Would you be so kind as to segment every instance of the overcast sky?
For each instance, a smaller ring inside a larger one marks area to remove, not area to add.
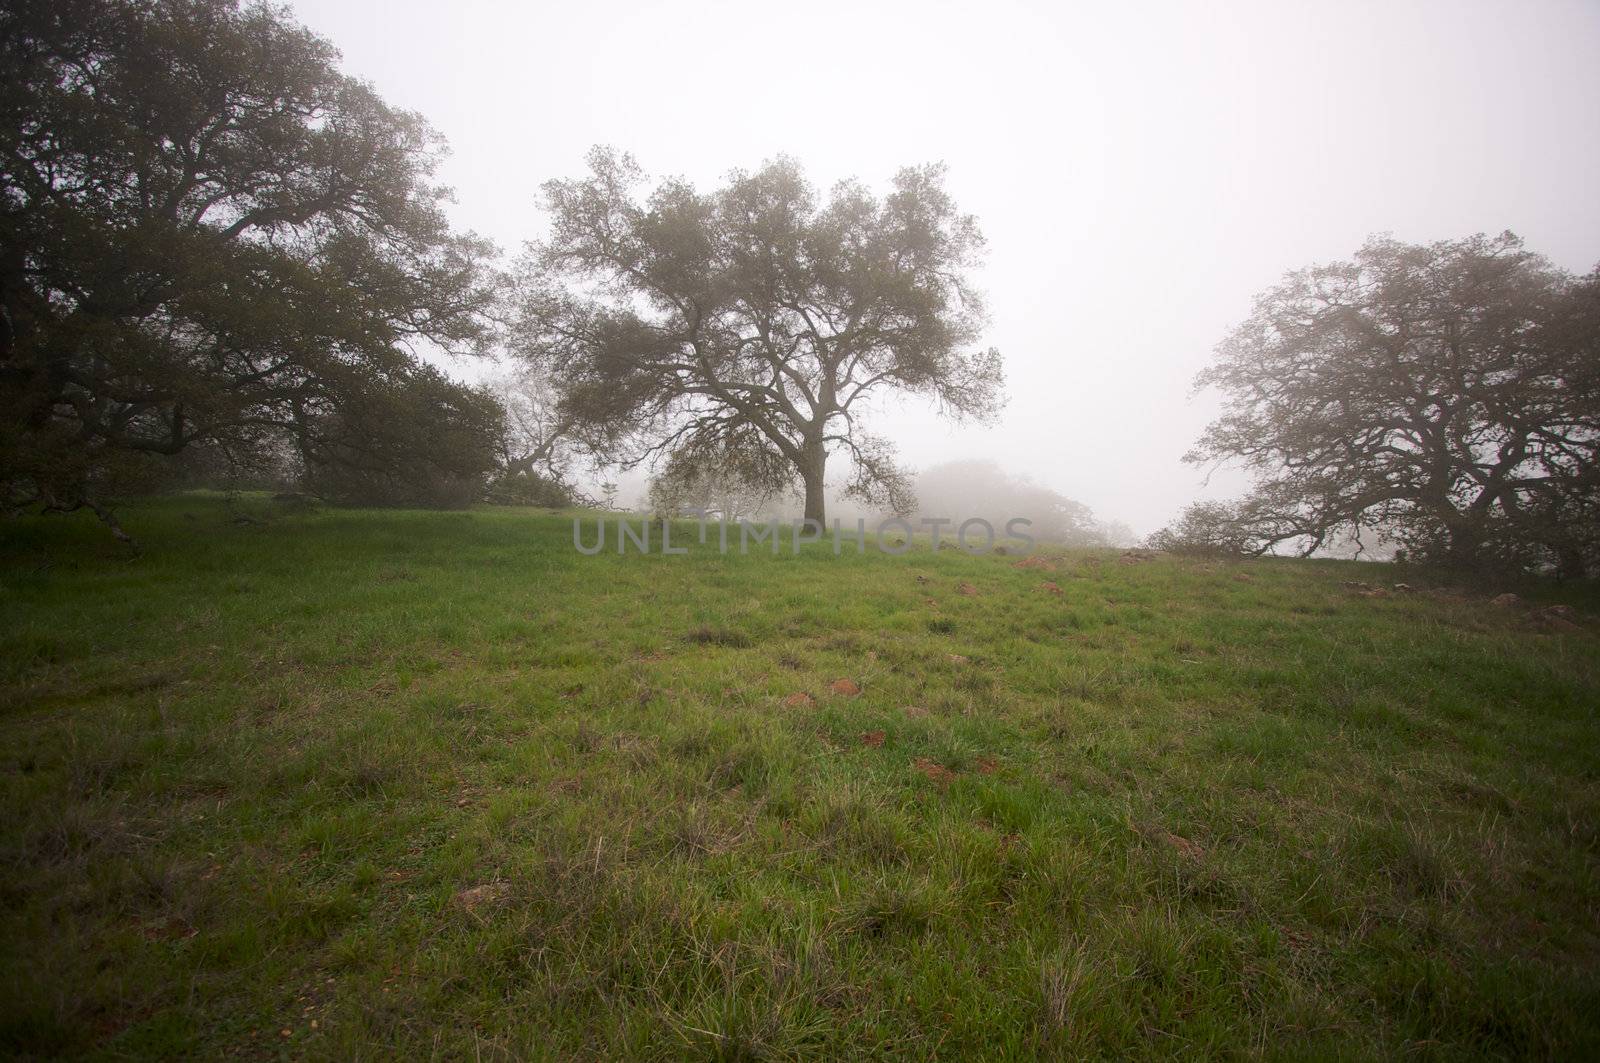
[[[580,176],[588,147],[603,142],[633,153],[651,175],[682,175],[707,188],[728,171],[783,153],[799,158],[819,187],[852,175],[880,188],[899,166],[942,159],[958,204],[978,217],[990,243],[981,282],[991,296],[992,342],[1005,356],[1010,403],[996,428],[952,428],[916,402],[892,406],[875,422],[913,466],[983,455],[1148,533],[1201,493],[1202,473],[1178,460],[1216,409],[1213,396],[1191,394],[1192,379],[1228,326],[1247,314],[1252,296],[1291,268],[1348,256],[1373,232],[1416,242],[1511,229],[1562,267],[1587,272],[1600,258],[1600,2],[1502,2],[1006,3],[539,3],[479,0],[295,0],[297,17],[342,49],[346,71],[371,81],[390,102],[422,112],[452,145],[443,178],[457,190],[457,221],[513,250],[542,231],[537,186],[547,178]],[[1209,494],[1234,492],[1239,479],[1215,477]]]

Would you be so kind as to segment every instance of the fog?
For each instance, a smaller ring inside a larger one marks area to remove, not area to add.
[[[916,401],[880,409],[872,423],[914,468],[983,457],[1145,534],[1194,498],[1234,494],[1243,481],[1183,465],[1179,459],[1216,409],[1212,396],[1191,394],[1191,380],[1227,327],[1247,314],[1252,296],[1290,268],[1347,256],[1375,231],[1416,242],[1511,229],[1564,268],[1587,272],[1600,256],[1600,3],[931,4],[528,4],[407,0],[299,0],[294,14],[343,50],[345,70],[371,81],[390,102],[424,113],[454,149],[441,176],[457,190],[456,221],[513,251],[543,229],[536,191],[545,179],[580,175],[588,147],[603,142],[633,153],[653,176],[682,175],[705,187],[780,152],[800,159],[819,187],[852,175],[880,188],[899,166],[941,159],[949,165],[948,188],[988,235],[989,341],[1005,354],[1010,404],[996,426],[953,426]]]

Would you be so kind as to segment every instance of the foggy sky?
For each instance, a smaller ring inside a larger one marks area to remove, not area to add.
[[[542,180],[582,175],[586,150],[602,142],[633,153],[651,176],[681,175],[708,189],[727,172],[784,152],[799,159],[819,188],[851,175],[880,190],[899,166],[943,159],[957,204],[978,216],[990,245],[981,280],[994,316],[988,340],[1005,354],[1010,402],[997,428],[952,427],[915,400],[887,408],[870,426],[895,440],[911,466],[982,455],[1148,533],[1195,497],[1236,494],[1243,479],[1221,474],[1202,492],[1203,473],[1178,461],[1217,408],[1213,395],[1191,395],[1191,381],[1229,325],[1248,314],[1251,297],[1291,268],[1348,256],[1373,232],[1418,242],[1511,229],[1562,267],[1587,273],[1600,259],[1600,2],[1172,3],[521,3],[484,0],[295,0],[295,15],[344,51],[344,70],[372,82],[389,102],[422,112],[453,147],[442,177],[457,190],[456,221],[513,251],[543,231],[537,196]]]

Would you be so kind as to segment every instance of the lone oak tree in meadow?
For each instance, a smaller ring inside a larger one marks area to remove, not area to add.
[[[490,313],[500,293],[485,241],[452,231],[442,208],[448,193],[430,180],[442,145],[421,117],[389,107],[366,85],[338,72],[336,50],[272,8],[215,0],[12,0],[0,8],[0,488],[11,507],[93,508],[119,533],[106,502],[151,467],[197,445],[237,466],[281,466],[287,457],[363,495],[403,496],[432,481],[471,483],[492,465],[500,407],[482,392],[457,385],[420,359],[421,349],[473,352],[491,335]]]
[[[1256,553],[1293,541],[1308,555],[1334,535],[1372,530],[1420,560],[1467,566],[1552,568],[1573,576],[1600,568],[1600,273],[1576,278],[1524,249],[1516,236],[1505,234],[1416,246],[1381,237],[1368,242],[1352,261],[1299,270],[1259,297],[1252,316],[1227,337],[1197,383],[1220,388],[1226,404],[1187,461],[1238,461],[1257,474],[1254,491],[1238,503],[1193,506],[1177,526],[1155,537],[1158,544],[1208,546],[1233,552]]]
[[[949,416],[986,419],[998,412],[1003,377],[998,351],[975,348],[985,318],[982,302],[967,276],[983,244],[973,217],[959,213],[942,185],[942,167],[904,168],[881,200],[853,181],[840,183],[823,203],[792,160],[778,159],[753,172],[735,171],[721,189],[705,195],[681,180],[665,180],[642,202],[634,193],[644,176],[630,157],[596,148],[585,179],[544,185],[553,231],[524,260],[519,321],[521,351],[550,374],[562,409],[629,464],[665,457],[670,463],[713,464],[756,486],[803,483],[806,519],[824,521],[826,468],[830,453],[845,452],[854,468],[845,494],[902,511],[911,505],[908,486],[886,442],[864,431],[857,420],[869,397],[892,391],[928,395]]]

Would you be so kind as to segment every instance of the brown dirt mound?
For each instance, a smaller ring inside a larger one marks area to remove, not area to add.
[[[1529,621],[1538,629],[1549,632],[1574,632],[1582,630],[1576,619],[1576,613],[1571,607],[1564,605],[1553,605],[1533,610],[1529,615]]]

